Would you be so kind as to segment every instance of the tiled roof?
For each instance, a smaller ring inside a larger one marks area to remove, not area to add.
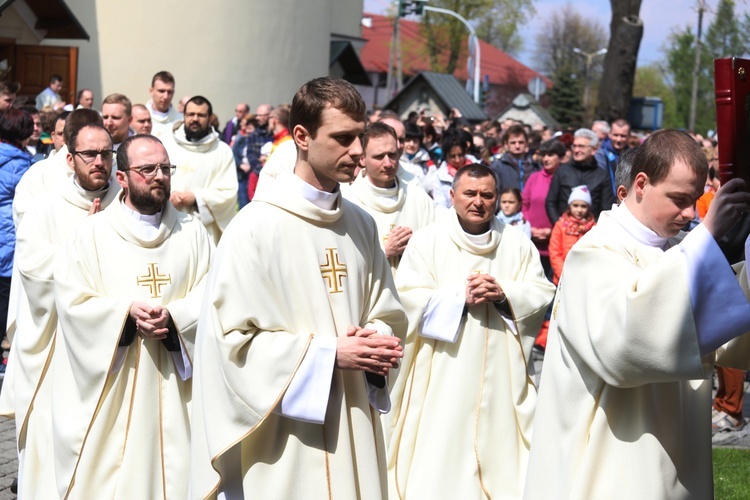
[[[519,62],[503,51],[485,42],[480,41],[481,61],[481,78],[488,74],[490,85],[501,85],[526,86],[533,77],[543,75]],[[362,26],[362,38],[368,40],[361,52],[360,57],[367,72],[388,72],[388,67],[393,26],[393,18],[367,13],[363,15],[372,19],[371,27]],[[421,32],[419,22],[401,19],[399,24],[401,36],[403,74],[408,77],[413,76],[422,71],[430,71],[426,42]],[[466,81],[467,77],[466,64],[467,46],[464,42],[454,76],[460,80]],[[545,82],[549,88],[552,82],[545,77]]]

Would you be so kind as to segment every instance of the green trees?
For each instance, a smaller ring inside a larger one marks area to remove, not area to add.
[[[518,27],[526,22],[534,12],[531,0],[431,0],[428,5],[454,11],[466,19],[475,22],[478,36],[482,39],[498,47],[511,53],[520,49],[522,41],[518,35]],[[467,46],[468,33],[464,25],[458,20],[452,17],[437,13],[425,12],[422,16],[422,27],[428,47],[428,55],[432,72],[453,73],[456,69],[460,54]]]
[[[584,119],[585,111],[581,100],[583,89],[582,80],[579,78],[574,78],[568,71],[561,70],[553,76],[554,85],[548,92],[551,104],[549,110],[552,115],[560,124],[562,128],[578,128],[584,125]]]
[[[714,11],[714,18],[705,32],[698,75],[698,94],[696,104],[696,116],[695,131],[702,134],[716,129],[713,70],[713,58],[748,56],[750,37],[747,33],[750,28],[750,17],[746,14],[742,19],[738,19],[735,13],[735,2],[731,0],[719,0]],[[665,126],[680,128],[688,128],[693,72],[696,48],[696,37],[693,29],[686,28],[671,34],[666,48],[665,79],[671,90],[674,97],[674,113],[668,121],[665,112]]]

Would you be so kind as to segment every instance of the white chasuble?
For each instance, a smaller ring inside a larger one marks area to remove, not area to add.
[[[412,236],[399,268],[396,286],[410,322],[401,370],[392,391],[393,407],[390,417],[395,420],[388,453],[390,498],[430,498],[443,499],[466,498],[517,498],[521,495],[531,437],[531,425],[536,403],[531,348],[555,289],[544,276],[537,250],[520,231],[493,218],[487,242],[476,242],[462,230],[454,210],[450,209],[443,218]],[[503,317],[494,303],[469,306],[462,318],[467,276],[478,272],[493,276],[507,295],[508,317]],[[427,310],[431,300],[447,297],[462,297],[451,321],[444,324],[446,341],[421,336],[423,328],[433,314]]]
[[[224,230],[237,211],[237,199],[238,183],[233,153],[229,147],[219,139],[218,134],[213,130],[203,139],[193,142],[186,139],[182,121],[174,124],[175,129],[171,135],[162,139],[172,164],[178,166],[171,180],[171,188],[173,192],[192,192],[196,199],[196,206],[180,209],[193,215],[202,222],[216,244]]]
[[[391,230],[397,226],[407,226],[414,232],[434,221],[434,205],[430,197],[417,184],[405,182],[396,177],[396,186],[391,189],[376,188],[368,179],[362,171],[346,193],[345,197],[359,206],[372,216],[376,223],[381,247],[384,249]],[[395,277],[401,256],[393,256],[388,259]]]
[[[293,499],[323,498],[344,499],[379,499],[387,497],[384,442],[378,411],[370,403],[370,389],[363,371],[320,369],[323,384],[309,384],[307,390],[315,390],[327,401],[323,425],[282,416],[279,405],[305,366],[312,339],[333,339],[345,335],[349,325],[373,328],[386,335],[403,335],[407,323],[395,291],[388,263],[379,245],[376,227],[370,216],[338,195],[331,210],[321,208],[294,192],[301,179],[287,172],[267,177],[260,184],[253,202],[240,212],[222,237],[208,282],[198,337],[193,414],[193,451],[191,473],[191,498],[233,498],[228,490],[243,490],[246,498]]]
[[[157,234],[153,238],[143,239],[140,228],[130,220],[117,202],[84,222],[67,245],[55,271],[55,299],[60,325],[50,369],[53,382],[52,394],[54,467],[59,496],[73,499],[110,498],[134,499],[186,498],[189,466],[191,379],[182,380],[173,352],[178,351],[192,358],[199,309],[213,246],[209,236],[199,222],[190,216],[177,212],[169,203],[165,206]],[[133,301],[165,306],[170,313],[176,333],[171,342],[147,339],[136,333],[128,316]]]
[[[68,180],[73,176],[74,172],[67,162],[68,149],[65,145],[53,156],[42,160],[32,165],[22,177],[17,186],[13,201],[13,210],[14,224],[18,227],[25,213],[41,203],[50,195],[64,190]]]
[[[0,400],[0,413],[16,419],[16,434],[19,453],[19,495],[30,498],[36,497],[44,458],[51,442],[50,380],[45,378],[51,358],[57,324],[57,316],[54,300],[53,274],[56,260],[68,239],[88,216],[94,196],[83,194],[69,177],[60,193],[47,193],[43,203],[27,212],[17,232],[15,262],[20,278],[19,315],[16,320],[17,332],[13,340]],[[112,176],[107,191],[101,194],[101,208],[106,208],[117,196],[121,188]]]
[[[703,345],[698,325],[704,323],[691,304],[691,278],[695,272],[690,264],[690,252],[683,250],[705,236],[701,226],[669,249],[669,243],[639,223],[623,205],[601,215],[599,223],[574,246],[566,260],[553,311],[540,388],[525,494],[525,499],[569,498],[639,498],[664,499],[713,498],[711,451],[711,379],[714,353],[701,354]]]

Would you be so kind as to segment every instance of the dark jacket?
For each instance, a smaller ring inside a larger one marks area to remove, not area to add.
[[[532,160],[530,155],[525,156],[522,160],[517,160],[511,157],[509,153],[504,153],[500,159],[492,162],[491,167],[495,173],[498,185],[498,193],[509,188],[516,188],[523,191],[523,187],[531,174],[542,168]]]
[[[588,161],[583,163],[573,162],[561,165],[554,174],[546,200],[546,210],[550,221],[554,224],[567,209],[568,205],[568,198],[573,188],[580,185],[586,185],[591,193],[592,199],[591,210],[597,220],[600,213],[604,210],[609,210],[616,201],[616,197],[612,191],[609,175],[605,169],[599,168],[595,159],[591,157]]]

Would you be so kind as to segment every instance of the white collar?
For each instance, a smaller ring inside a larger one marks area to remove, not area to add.
[[[132,223],[134,231],[145,239],[153,239],[158,233],[162,218],[163,210],[151,215],[142,214],[129,208],[121,199],[120,204],[127,220]]]
[[[109,183],[105,186],[99,190],[95,191],[90,191],[86,190],[79,185],[74,175],[73,180],[74,186],[76,190],[83,198],[93,202],[97,198],[103,199],[108,191],[109,187]]]
[[[492,229],[490,228],[487,232],[480,234],[474,235],[476,234],[471,234],[465,231],[464,232],[467,239],[473,243],[477,245],[485,245],[490,242],[491,234]]]
[[[649,246],[659,248],[664,248],[668,239],[659,235],[647,227],[634,216],[623,202],[611,210],[612,218],[619,224],[635,239],[640,243]]]
[[[398,197],[398,193],[399,187],[397,178],[393,180],[395,180],[394,186],[389,188],[382,188],[374,185],[371,181],[369,177],[365,175],[365,178],[372,190],[375,195],[378,196],[395,199]]]
[[[319,208],[325,210],[334,210],[339,194],[339,188],[337,186],[333,193],[319,190],[306,182],[303,179],[296,175],[290,176],[294,179],[291,183],[291,187],[295,190],[297,195],[302,197],[315,205]]]

